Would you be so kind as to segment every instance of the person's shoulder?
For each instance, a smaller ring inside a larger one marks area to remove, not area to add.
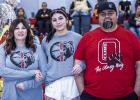
[[[41,44],[47,43],[46,42],[47,37],[46,35],[43,39]]]
[[[124,27],[125,26],[120,25],[118,26],[119,30],[117,30],[121,33],[120,34],[127,36],[131,38],[131,37],[135,36],[135,34],[129,30]]]
[[[51,9],[47,9],[48,12],[52,12],[52,10]]]
[[[42,12],[43,10],[44,9],[39,9],[38,12]]]
[[[51,11],[53,10],[49,9],[47,10]]]
[[[4,41],[1,45],[0,43],[0,49],[4,48],[4,47],[6,43]]]
[[[119,32],[120,31],[126,32],[129,33],[133,33],[131,32],[122,25],[118,25]]]
[[[83,35],[85,36],[92,36],[100,32],[100,27],[97,28],[88,32]]]
[[[77,37],[82,37],[82,35],[80,35],[80,34],[73,31],[69,31],[70,34]]]
[[[1,45],[0,43],[0,51],[1,53],[5,52],[6,53],[5,49],[4,48],[6,44],[4,41]]]
[[[36,49],[40,49],[41,47],[41,45],[39,44],[35,44]]]

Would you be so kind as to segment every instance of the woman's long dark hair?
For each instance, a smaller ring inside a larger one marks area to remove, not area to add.
[[[35,53],[36,48],[35,44],[33,42],[33,38],[34,38],[32,34],[31,35],[31,31],[30,27],[25,19],[15,19],[11,24],[10,28],[9,29],[9,34],[6,40],[6,43],[4,47],[6,51],[7,54],[10,54],[12,50],[14,50],[16,47],[16,45],[14,37],[14,32],[16,28],[19,23],[22,23],[27,30],[27,36],[25,42],[25,46],[28,48],[32,48]]]
[[[56,31],[53,27],[52,24],[52,17],[55,13],[59,13],[63,15],[65,15],[63,16],[67,19],[65,20],[68,20],[67,26],[67,30],[69,26],[69,21],[68,14],[62,9],[55,9],[51,12],[50,16],[51,20],[51,30],[48,34],[46,40],[46,42],[49,42],[53,37]]]

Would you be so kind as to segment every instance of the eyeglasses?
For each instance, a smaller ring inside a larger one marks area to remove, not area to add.
[[[107,12],[101,12],[99,15],[103,17],[110,16],[111,16],[116,12],[112,11],[108,11],[110,12],[105,13]]]

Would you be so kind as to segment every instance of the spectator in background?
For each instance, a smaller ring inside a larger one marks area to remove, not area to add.
[[[0,3],[0,44],[2,44],[6,39],[8,34],[8,30],[11,23],[15,18],[16,20],[16,15],[14,9],[16,7],[17,1],[15,0],[4,0],[4,2],[2,3]]]
[[[90,23],[91,18],[90,20],[91,16],[91,12],[90,12],[92,9],[90,3],[89,4],[88,0],[74,0],[71,5],[70,7],[70,11],[69,11],[72,18],[73,18],[74,30],[76,32],[82,35],[86,32],[88,32],[90,30],[91,26],[90,27],[91,21]]]
[[[3,24],[8,24],[9,26],[11,22],[15,19],[16,19],[16,15],[14,9],[16,7],[17,1],[15,0],[5,0],[3,1],[5,2],[0,4],[0,10],[1,8],[0,12],[1,18]]]
[[[42,2],[42,9],[38,10],[37,15],[36,13],[37,25],[38,29],[40,33],[44,33],[45,35],[46,32],[49,33],[51,28],[50,23],[50,16],[51,10],[47,8],[47,3],[46,2]]]
[[[137,5],[136,9],[136,13],[131,15],[131,17],[129,19],[129,29],[133,32],[138,36],[139,39],[140,37],[140,5]]]
[[[121,0],[119,3],[119,10],[118,19],[119,17],[118,22],[120,24],[124,24],[124,21],[130,17],[131,15],[131,9],[132,11],[131,7],[132,9],[131,5],[131,1],[125,0]],[[126,27],[127,27],[127,25],[123,25]]]
[[[100,3],[107,2],[107,0],[97,0],[97,4],[95,4],[95,6],[93,10],[92,23],[94,24],[98,24],[98,7]]]
[[[18,8],[16,14],[18,19],[27,19],[27,18],[24,8],[20,7],[22,8]]]

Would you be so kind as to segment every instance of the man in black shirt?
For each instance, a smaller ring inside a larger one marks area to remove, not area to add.
[[[50,16],[51,10],[47,8],[47,3],[46,2],[42,2],[42,9],[39,9],[36,15],[37,22],[37,26],[39,30],[40,33],[45,32],[47,32],[47,34],[50,30]]]
[[[123,24],[124,20],[129,18],[129,17],[131,13],[131,2],[127,0],[123,0],[119,2],[119,21],[118,19],[119,23],[119,24]]]

